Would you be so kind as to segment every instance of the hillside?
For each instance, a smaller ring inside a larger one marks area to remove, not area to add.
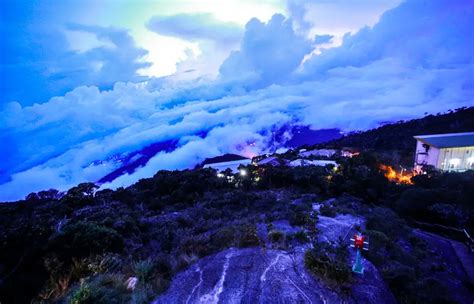
[[[417,233],[410,225],[412,219],[474,229],[474,215],[471,203],[473,172],[419,176],[413,185],[397,185],[386,180],[378,168],[379,161],[371,154],[363,154],[341,163],[341,170],[319,167],[247,167],[249,175],[243,176],[237,174],[222,178],[213,169],[200,169],[188,171],[162,171],[125,189],[96,191],[94,184],[81,184],[71,189],[62,198],[55,190],[29,195],[27,200],[0,205],[0,301],[7,303],[155,303],[185,302],[194,303],[238,300],[249,303],[282,299],[289,302],[395,303],[432,303],[435,299],[444,302],[469,303],[474,295],[467,287],[468,279],[452,248],[436,238]],[[353,274],[350,267],[354,259],[354,251],[349,248],[349,238],[359,228],[370,240],[370,251],[364,254],[363,261],[366,272],[363,276]]]
[[[442,236],[415,228],[423,224],[423,229],[448,225],[453,232],[463,229],[474,233],[474,209],[472,204],[474,172],[454,173],[431,172],[413,177],[409,184],[397,184],[386,179],[380,165],[387,161],[383,153],[408,153],[413,149],[412,134],[463,131],[472,131],[474,108],[469,108],[446,114],[385,126],[362,133],[350,135],[324,145],[333,147],[352,146],[361,149],[361,153],[351,158],[337,158],[339,168],[308,166],[246,166],[247,175],[227,173],[217,175],[214,169],[161,171],[128,187],[115,190],[100,190],[92,183],[81,184],[62,194],[53,189],[30,194],[25,200],[0,206],[0,302],[5,303],[227,303],[235,301],[247,303],[283,301],[289,303],[301,302],[324,303],[472,303],[473,293],[469,267],[457,253],[465,249],[462,234]],[[350,271],[355,255],[349,239],[359,230],[370,240],[369,251],[363,253],[364,276]],[[225,154],[225,160],[241,157]]]
[[[320,145],[325,147],[336,148],[350,147],[365,151],[369,150],[381,152],[395,152],[399,154],[404,164],[411,165],[413,161],[413,155],[416,143],[413,136],[418,135],[443,133],[474,132],[474,107],[457,109],[444,114],[430,115],[417,119],[389,124],[368,131],[357,133],[352,133],[339,139],[334,140]]]

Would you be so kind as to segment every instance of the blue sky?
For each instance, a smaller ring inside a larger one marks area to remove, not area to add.
[[[18,199],[30,192],[53,187],[63,190],[79,182],[97,180],[119,165],[107,160],[167,139],[179,139],[179,146],[173,151],[160,153],[134,174],[121,177],[108,186],[127,185],[160,169],[189,168],[204,158],[230,152],[250,155],[267,151],[270,131],[283,125],[306,124],[316,129],[337,127],[346,130],[365,129],[377,126],[380,122],[412,118],[473,104],[474,82],[473,48],[474,6],[472,1],[444,1],[440,0],[268,1],[231,0],[227,1],[140,1],[112,0],[24,1],[2,0],[0,27],[2,39],[0,52],[0,139],[2,143],[0,173],[0,200]],[[100,165],[92,165],[96,160],[103,160]]]

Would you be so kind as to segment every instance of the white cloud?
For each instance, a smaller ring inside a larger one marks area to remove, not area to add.
[[[317,128],[338,127],[345,130],[362,129],[376,126],[379,122],[419,117],[425,112],[437,112],[472,104],[474,85],[472,78],[473,71],[472,6],[439,1],[427,2],[414,0],[386,13],[377,25],[345,37],[341,47],[323,51],[300,66],[303,57],[314,50],[310,48],[313,42],[293,31],[289,20],[277,15],[266,24],[253,19],[247,26],[240,51],[233,53],[222,66],[220,78],[213,81],[199,80],[178,82],[168,78],[155,79],[141,84],[117,83],[111,90],[101,91],[95,87],[79,87],[62,97],[54,97],[47,103],[26,107],[13,102],[2,109],[0,115],[0,141],[8,143],[9,150],[0,150],[0,156],[5,160],[0,168],[4,182],[7,175],[11,180],[0,185],[0,200],[18,199],[30,192],[53,187],[63,190],[82,181],[98,179],[118,166],[111,162],[90,166],[93,161],[141,149],[149,144],[171,139],[181,139],[175,151],[161,153],[150,159],[146,166],[129,175],[125,175],[112,182],[112,186],[127,185],[143,177],[152,176],[158,169],[191,168],[203,158],[229,152],[248,154],[262,152],[268,148],[272,130],[287,124],[304,123]]]
[[[178,37],[188,40],[209,40],[220,41],[225,43],[230,42],[235,42],[241,39],[243,30],[238,24],[230,22],[224,22],[217,19],[209,13],[180,14],[169,16],[155,16],[148,21],[147,24],[148,29],[163,35]]]

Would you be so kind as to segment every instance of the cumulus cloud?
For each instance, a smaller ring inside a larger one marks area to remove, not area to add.
[[[231,22],[224,22],[217,19],[211,13],[199,13],[195,14],[180,14],[168,16],[156,16],[149,20],[147,24],[148,29],[162,35],[178,37],[187,40],[203,40],[203,39],[231,43],[240,40],[243,30],[239,25]]]
[[[173,77],[179,81],[184,80],[195,79],[201,77],[209,78],[213,79],[218,75],[219,67],[231,52],[239,49],[239,43],[243,35],[244,29],[238,24],[231,22],[225,22],[217,19],[213,14],[207,13],[198,13],[194,14],[180,14],[168,16],[155,16],[148,21],[146,25],[148,29],[160,35],[170,36],[196,43],[198,46],[198,53],[189,50],[185,59],[177,63],[175,75]]]
[[[52,26],[42,25],[24,23],[16,19],[10,20],[10,18],[19,18],[13,9],[6,19],[0,18],[0,30],[2,35],[6,40],[2,45],[0,60],[0,88],[3,93],[0,97],[0,103],[17,101],[24,105],[30,105],[34,103],[46,102],[50,97],[61,95],[81,85],[95,85],[101,88],[110,88],[118,81],[141,81],[146,79],[137,74],[137,70],[151,66],[142,59],[148,52],[136,46],[134,40],[126,30],[110,27],[88,26],[77,24],[68,24],[63,29],[72,32],[88,33],[98,40],[99,44],[83,52],[72,50],[66,38],[64,31]],[[32,27],[30,31],[24,29]]]
[[[474,3],[470,1],[448,1],[436,0],[428,2],[421,0],[405,1],[398,7],[384,13],[377,24],[372,27],[365,27],[354,34],[346,34],[341,47],[333,48],[325,50],[305,63],[305,74],[310,75],[316,75],[335,68],[354,66],[360,67],[378,60],[389,58],[396,58],[402,66],[432,69],[465,67],[473,62],[472,49],[474,45],[474,33],[472,29],[474,25]]]
[[[333,38],[335,36],[326,34],[327,35],[316,35],[314,38],[314,43],[317,44],[322,44],[330,42]]]
[[[190,168],[205,158],[230,152],[248,155],[268,151],[273,130],[289,124],[307,124],[315,128],[339,127],[344,130],[364,129],[376,126],[381,122],[418,117],[427,112],[437,112],[472,104],[474,94],[472,45],[473,5],[468,3],[412,0],[384,14],[377,25],[346,36],[341,47],[325,50],[303,62],[303,58],[312,52],[312,42],[294,32],[290,20],[276,14],[267,24],[253,19],[247,25],[240,50],[233,53],[221,67],[219,79],[210,82],[203,80],[176,83],[167,78],[151,80],[146,83],[117,83],[109,91],[94,87],[79,87],[62,97],[54,97],[47,103],[25,107],[12,102],[0,110],[0,141],[9,143],[8,150],[1,150],[0,155],[5,161],[1,168],[0,200],[18,199],[30,192],[52,187],[63,190],[79,182],[97,180],[118,166],[110,157],[138,150],[152,143],[173,139],[179,140],[175,150],[157,154],[143,167],[130,174],[121,176],[108,185],[112,187],[128,185],[141,178],[153,175],[157,170]]]
[[[252,19],[247,23],[246,28],[245,35],[242,41],[240,50],[232,53],[224,62],[220,68],[220,74],[226,79],[248,78],[248,87],[253,88],[257,88],[285,81],[288,77],[300,64],[305,55],[311,51],[311,42],[295,33],[293,29],[291,19],[286,19],[283,15],[275,14],[268,23],[264,23],[256,19]]]

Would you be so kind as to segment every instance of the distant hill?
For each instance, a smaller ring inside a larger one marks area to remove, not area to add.
[[[429,134],[467,132],[474,132],[474,107],[470,107],[450,111],[449,113],[434,115],[428,115],[423,118],[389,124],[367,131],[358,133],[351,133],[339,139],[334,140],[324,144],[317,145],[314,147],[323,147],[339,149],[345,147],[350,147],[362,150],[371,150],[381,152],[398,152],[403,159],[411,159],[415,148],[415,139],[412,137],[416,135]]]
[[[285,146],[289,148],[294,148],[306,145],[313,145],[341,138],[343,136],[340,130],[335,128],[331,129],[325,129],[313,130],[308,126],[296,126],[291,129],[292,138],[285,143]]]
[[[171,151],[177,147],[178,140],[169,140],[165,141],[152,144],[138,151],[131,152],[123,158],[119,158],[117,161],[121,162],[121,166],[114,170],[97,181],[98,184],[101,184],[112,181],[118,177],[125,174],[129,174],[133,173],[136,169],[143,166],[154,156],[158,153],[163,151],[167,152]]]
[[[210,158],[206,158],[201,164],[201,166],[208,164],[216,163],[233,161],[240,160],[249,159],[245,157],[240,155],[234,154],[225,154],[220,156]]]

